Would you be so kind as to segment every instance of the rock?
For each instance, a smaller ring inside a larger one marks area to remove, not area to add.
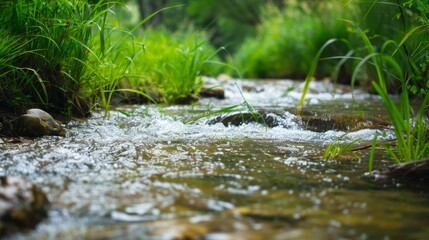
[[[43,219],[47,216],[47,211],[49,204],[46,194],[28,180],[17,176],[0,176],[0,237],[18,232],[24,232],[32,229]]]
[[[415,183],[422,184],[427,186],[429,182],[429,158],[423,160],[410,162],[406,163],[396,164],[386,168],[380,169],[375,170],[370,173],[365,173],[364,177],[374,180],[376,182],[380,182],[384,183],[386,182],[390,182]]]
[[[225,97],[225,90],[223,85],[218,79],[209,77],[202,77],[202,80],[204,84],[199,93],[199,96],[204,97],[211,97],[219,99],[224,99]]]
[[[286,110],[286,112],[272,112],[265,110],[258,110],[253,112],[237,112],[229,113],[213,118],[208,121],[208,124],[212,124],[221,123],[226,126],[239,126],[241,125],[255,122],[271,128],[276,127],[285,127],[283,128],[299,127],[306,130],[317,132],[325,132],[330,130],[347,131],[354,131],[365,128],[378,129],[382,129],[388,127],[390,123],[383,119],[373,116],[363,116],[355,113],[343,114],[324,114],[308,112],[304,112],[298,116],[294,114],[292,110]]]
[[[304,217],[294,215],[294,213],[288,209],[277,209],[272,206],[265,206],[263,203],[258,205],[252,205],[244,207],[240,207],[236,208],[230,210],[230,213],[236,216],[239,215],[249,217],[255,220],[263,222],[271,222],[275,221],[292,224],[298,222],[298,220],[302,220]]]
[[[16,136],[39,137],[46,135],[65,136],[65,131],[57,121],[53,119],[51,115],[44,111],[40,109],[29,109],[26,113],[11,121],[10,124],[10,128],[11,135]]]
[[[191,94],[188,95],[180,96],[175,99],[171,103],[175,104],[184,105],[190,104],[194,103],[198,101],[198,99],[195,95]]]
[[[32,109],[28,109],[26,113],[37,117],[44,121],[45,122],[52,128],[57,130],[62,129],[61,125],[55,120],[54,120],[52,116],[46,112],[40,109],[36,109],[34,108]]]
[[[316,132],[325,132],[330,130],[345,131],[355,131],[361,129],[367,128],[376,129],[382,129],[387,127],[391,124],[389,121],[376,116],[369,116],[363,115],[357,112],[337,113],[335,111],[331,113],[321,112],[303,111],[300,116],[301,116],[303,127],[304,129]]]
[[[232,113],[225,115],[219,116],[213,119],[209,120],[208,124],[212,124],[221,123],[226,127],[231,126],[239,126],[244,124],[253,123],[258,123],[270,128],[281,126],[286,127],[281,116],[275,113],[271,113],[260,111],[256,112],[246,112]]]
[[[200,91],[200,93],[199,93],[201,97],[211,97],[219,99],[225,99],[225,90],[223,86],[219,85],[205,85]]]

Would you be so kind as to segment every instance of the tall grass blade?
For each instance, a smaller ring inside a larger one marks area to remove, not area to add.
[[[183,121],[184,125],[185,124],[193,123],[200,119],[212,116],[219,114],[222,114],[231,112],[235,109],[243,105],[239,104],[236,104],[238,105],[234,105],[230,106],[214,111],[207,113],[202,114],[192,118],[188,120]]]
[[[371,173],[373,169],[373,165],[375,152],[377,144],[377,135],[375,135],[372,141],[372,143],[369,156],[368,165],[368,172]]]
[[[337,39],[330,39],[320,48],[313,60],[311,64],[310,69],[306,77],[305,82],[305,83],[301,97],[295,114],[299,115],[301,114],[301,110],[303,106],[307,92],[308,92],[310,83],[311,83],[312,79],[317,68],[318,62],[322,53],[326,47],[335,42],[339,40]]]

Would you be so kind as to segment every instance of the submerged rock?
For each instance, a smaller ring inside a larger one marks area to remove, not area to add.
[[[28,180],[17,176],[0,176],[0,237],[18,232],[24,232],[33,228],[43,219],[47,216],[47,210],[49,203],[45,193]]]
[[[389,167],[375,170],[370,173],[366,173],[363,177],[374,180],[375,182],[379,182],[384,183],[390,181],[406,183],[414,183],[426,185],[426,187],[429,182],[429,158],[423,160],[393,165]]]
[[[212,124],[221,123],[225,126],[238,126],[250,123],[258,123],[270,128],[277,127],[291,128],[292,127],[298,127],[302,129],[317,132],[325,132],[330,130],[343,131],[354,131],[365,128],[382,129],[389,126],[389,122],[383,119],[371,116],[364,116],[352,113],[348,114],[335,114],[337,113],[328,114],[304,113],[300,115],[295,115],[292,110],[287,110],[284,112],[259,110],[258,111],[248,112],[237,112],[229,113],[213,118],[208,121],[208,124]]]
[[[361,114],[354,112],[338,113],[334,111],[328,113],[306,112],[301,113],[301,117],[304,129],[316,132],[325,132],[330,130],[343,131],[355,131],[361,129],[367,128],[378,129],[382,129],[387,128],[390,124],[390,122],[382,118],[374,116],[365,116]]]
[[[254,204],[256,205],[251,205],[243,207],[238,207],[230,210],[230,214],[232,214],[236,216],[240,215],[241,216],[245,216],[251,218],[256,221],[265,222],[281,222],[285,223],[294,224],[304,219],[305,217],[299,215],[293,212],[289,209],[285,209],[283,208],[279,209],[272,206],[268,206],[263,204]]]
[[[61,126],[51,115],[44,111],[40,109],[29,109],[26,113],[8,122],[3,123],[8,126],[3,129],[1,129],[1,133],[6,135],[15,136],[40,137],[46,135],[61,136],[65,136],[65,131]]]
[[[256,112],[245,112],[243,113],[234,113],[222,116],[219,116],[209,121],[208,124],[212,124],[221,123],[225,126],[239,126],[244,124],[253,123],[258,123],[271,128],[279,126],[283,126],[280,120],[281,117],[276,114],[272,113]]]

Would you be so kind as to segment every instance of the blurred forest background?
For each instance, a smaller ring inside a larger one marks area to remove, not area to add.
[[[223,47],[227,50],[219,55],[225,60],[233,60],[243,76],[250,78],[289,78],[300,79],[304,78],[308,71],[310,63],[324,43],[330,39],[335,38],[344,40],[344,44],[336,44],[325,51],[324,57],[345,56],[351,49],[356,54],[363,45],[354,32],[351,25],[344,20],[352,21],[369,32],[376,42],[381,43],[388,39],[399,42],[415,20],[415,14],[409,10],[400,16],[403,6],[400,1],[393,0],[383,1],[297,0],[213,0],[128,0],[127,4],[131,14],[125,13],[135,17],[129,19],[130,26],[137,23],[136,15],[138,11],[142,19],[156,11],[169,6],[179,6],[158,13],[145,25],[146,27],[159,28],[172,32],[190,29],[207,32],[210,42],[216,49]],[[322,62],[317,72],[317,78],[328,77],[334,75],[335,66],[338,62],[331,60]],[[341,73],[340,81],[347,83],[356,64],[351,63],[344,66]],[[371,77],[363,71],[360,78],[362,84]]]

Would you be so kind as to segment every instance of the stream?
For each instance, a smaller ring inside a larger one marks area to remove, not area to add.
[[[154,105],[120,106],[111,109],[108,113],[96,112],[88,120],[74,120],[65,125],[66,137],[48,136],[40,138],[0,142],[0,175],[15,175],[27,177],[45,191],[52,205],[47,218],[31,232],[13,235],[11,239],[248,239],[426,239],[429,235],[429,195],[427,189],[409,188],[399,183],[377,184],[362,177],[368,170],[369,149],[353,152],[334,160],[323,160],[325,148],[334,142],[347,143],[357,139],[357,147],[369,146],[375,135],[381,140],[394,139],[393,131],[378,125],[389,120],[379,97],[356,90],[352,93],[347,87],[339,87],[320,81],[311,84],[303,112],[308,118],[297,116],[295,110],[301,96],[303,83],[285,80],[271,81],[230,80],[221,83],[224,87],[226,99],[203,98],[197,105],[164,107],[159,109]],[[255,121],[235,126],[217,121],[220,117],[249,111],[249,106],[274,118],[276,125],[271,126]],[[390,166],[391,162],[381,148],[376,154],[375,168]],[[240,105],[231,112],[200,118],[194,117],[233,105]],[[338,118],[361,120],[350,124],[330,121]],[[182,123],[194,118],[193,123]]]

